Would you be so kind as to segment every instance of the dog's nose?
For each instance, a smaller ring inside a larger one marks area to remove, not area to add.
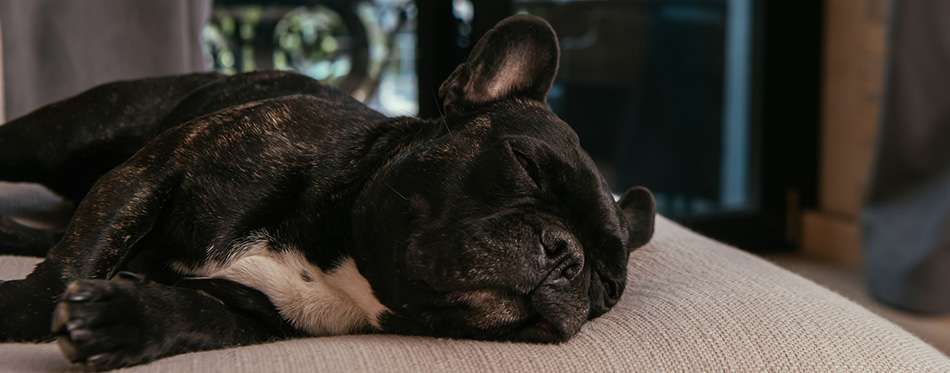
[[[583,267],[584,262],[584,258],[582,250],[575,238],[565,232],[557,231],[550,231],[542,235],[542,244],[547,257],[546,259],[550,265],[556,266],[555,270],[559,270],[561,277],[572,280],[579,275]]]

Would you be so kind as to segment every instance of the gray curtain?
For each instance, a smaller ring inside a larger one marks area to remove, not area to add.
[[[6,119],[16,118],[48,103],[71,96],[99,84],[110,81],[160,75],[179,74],[207,70],[202,52],[201,31],[210,13],[212,0],[0,0],[0,23],[2,39],[3,96],[6,106]],[[63,226],[71,210],[47,191],[34,185],[0,182],[0,217],[14,217],[21,223],[46,228]]]
[[[885,302],[904,309],[928,313],[950,312],[950,0],[895,0],[893,6],[889,63],[877,156],[868,197],[863,214],[863,234],[867,257],[869,287],[872,295]]]
[[[150,76],[187,73],[206,69],[201,50],[201,30],[210,13],[210,0],[0,0],[0,24],[3,28],[2,39],[6,113],[7,119],[12,119],[45,104],[76,94],[95,85],[109,81]]]

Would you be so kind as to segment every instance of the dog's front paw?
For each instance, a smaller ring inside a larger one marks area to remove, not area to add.
[[[124,275],[123,280],[110,281],[106,280],[78,280],[69,285],[55,311],[53,317],[52,330],[64,355],[73,362],[85,364],[98,370],[105,370],[144,363],[154,359],[147,350],[146,328],[137,289],[142,284],[134,279]]]

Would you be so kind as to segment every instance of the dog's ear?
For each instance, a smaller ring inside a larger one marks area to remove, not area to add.
[[[447,112],[464,112],[502,98],[518,96],[545,102],[557,73],[559,56],[559,48],[557,38],[551,26],[541,18],[528,15],[516,15],[503,20],[481,38],[472,51],[466,63],[459,66],[441,86],[439,92]]]
[[[654,231],[654,224],[656,212],[656,206],[652,193],[646,188],[637,186],[626,191],[619,201],[619,204],[625,214],[629,230],[629,244],[631,248],[637,248],[642,246],[649,242],[653,235]]]

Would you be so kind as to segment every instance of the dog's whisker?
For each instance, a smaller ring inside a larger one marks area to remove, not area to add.
[[[410,199],[402,194],[396,189],[391,185],[389,183],[385,183],[386,186],[404,200],[408,202],[410,201]]]

